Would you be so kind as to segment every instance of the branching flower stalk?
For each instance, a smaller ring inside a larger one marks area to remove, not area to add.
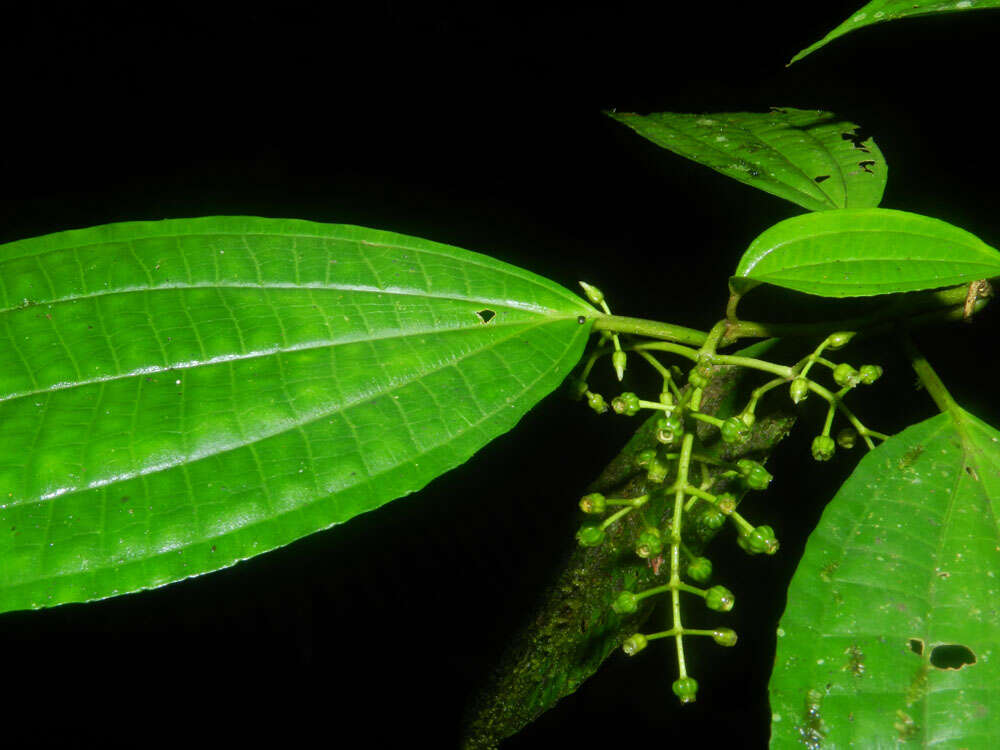
[[[770,525],[755,526],[736,510],[737,496],[729,492],[714,494],[710,491],[716,479],[735,479],[743,490],[765,490],[773,477],[760,462],[743,457],[733,464],[704,453],[696,425],[708,425],[724,443],[737,446],[748,439],[759,402],[768,393],[787,384],[792,402],[798,404],[812,392],[829,403],[821,433],[816,436],[811,449],[816,461],[830,460],[838,444],[848,448],[859,435],[870,449],[888,436],[864,426],[843,401],[855,386],[874,383],[883,371],[874,365],[853,366],[832,361],[823,355],[846,345],[855,334],[844,330],[827,334],[813,351],[791,366],[747,356],[720,354],[717,350],[732,332],[733,319],[722,320],[700,338],[668,328],[674,340],[631,339],[655,329],[656,325],[640,326],[631,319],[614,318],[627,324],[605,330],[600,347],[588,359],[571,389],[576,397],[585,397],[593,411],[633,416],[644,410],[659,412],[655,433],[660,448],[640,452],[636,465],[646,470],[648,492],[636,498],[607,498],[595,492],[582,498],[580,508],[587,514],[605,516],[599,523],[585,525],[576,533],[579,544],[587,548],[602,545],[608,529],[632,513],[643,513],[652,496],[673,497],[669,518],[644,519],[633,550],[657,571],[664,562],[670,564],[667,582],[640,592],[621,591],[611,606],[621,615],[637,612],[639,602],[655,595],[670,594],[670,628],[659,632],[633,634],[621,644],[625,654],[636,655],[653,640],[672,638],[675,644],[678,674],[672,689],[682,703],[695,701],[699,683],[687,672],[684,636],[711,636],[719,645],[734,646],[738,635],[729,628],[697,629],[684,627],[681,593],[702,598],[709,609],[727,613],[736,603],[732,592],[720,585],[702,589],[681,579],[685,576],[700,585],[708,582],[713,572],[710,559],[694,554],[684,542],[686,516],[704,507],[711,512],[702,515],[714,530],[728,522],[735,528],[737,544],[749,554],[775,554],[780,546]],[[590,390],[586,380],[599,360],[610,353],[616,376],[622,378],[628,351],[640,355],[664,380],[659,399],[653,402],[628,391],[611,400],[610,408],[603,396]],[[737,415],[725,418],[701,412],[702,396],[716,366],[741,367],[773,376],[755,388]],[[691,363],[683,389],[678,383],[681,372],[660,362],[653,353],[671,354]],[[838,388],[833,391],[810,377],[816,367],[831,375]],[[611,315],[602,293],[593,286],[583,285],[588,297]],[[852,426],[835,439],[830,435],[838,412]],[[622,344],[619,334],[630,337]]]

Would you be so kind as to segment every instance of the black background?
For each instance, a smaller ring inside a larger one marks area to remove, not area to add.
[[[225,14],[200,8],[109,12],[43,8],[0,19],[0,242],[112,221],[244,213],[359,224],[408,233],[484,252],[573,287],[579,278],[600,284],[617,312],[707,328],[723,313],[726,278],[753,236],[801,209],[658,149],[602,115],[602,111],[762,111],[773,105],[833,110],[877,137],[891,169],[884,205],[934,215],[999,243],[995,101],[1000,12],[969,13],[889,24],[849,35],[787,70],[784,62],[857,9],[860,1],[781,2],[529,8],[497,3],[373,3],[364,11],[276,10]],[[0,616],[0,715],[8,731],[31,736],[173,736],[200,743],[274,731],[346,747],[457,746],[461,712],[502,645],[529,610],[572,535],[576,497],[628,436],[628,425],[552,397],[471,461],[410,497],[227,571],[118,600]],[[746,514],[772,523],[784,545],[776,559],[750,560],[722,541],[712,550],[720,578],[736,592],[739,604],[727,620],[742,636],[733,652],[698,643],[690,658],[702,688],[698,704],[681,709],[669,691],[675,668],[669,648],[654,647],[633,661],[616,654],[593,680],[505,747],[519,748],[716,737],[735,747],[764,747],[768,730],[766,687],[785,590],[810,529],[859,453],[817,467],[808,460],[808,443],[822,415],[806,410],[801,427],[773,460],[774,486]],[[925,333],[919,339],[958,399],[989,422],[1000,423],[1000,403],[992,389],[996,315],[989,311],[976,323]],[[878,356],[888,374],[859,408],[871,424],[892,431],[934,412],[902,359],[886,347],[847,354]],[[783,309],[762,303],[761,316],[780,317]]]

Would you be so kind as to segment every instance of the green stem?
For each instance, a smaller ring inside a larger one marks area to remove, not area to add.
[[[697,350],[684,346],[668,342],[642,342],[629,348],[637,351],[650,350],[664,351],[681,355],[696,362],[698,358]]]
[[[701,347],[708,338],[708,333],[677,325],[638,318],[610,315],[604,315],[594,318],[594,330],[598,331],[605,330],[615,332],[642,336]]]
[[[954,415],[959,414],[960,408],[928,361],[917,349],[909,335],[904,335],[903,344],[911,364],[921,382],[941,412]]]

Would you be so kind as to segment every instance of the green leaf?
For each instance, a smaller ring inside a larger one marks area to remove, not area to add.
[[[796,54],[788,64],[790,65],[803,58],[835,39],[856,29],[876,24],[908,17],[979,9],[1000,8],[1000,0],[873,0],[859,10],[820,40]]]
[[[414,492],[516,424],[526,411],[559,384],[581,355],[595,310],[551,281],[481,255],[416,238],[356,227],[245,217],[208,218],[117,224],[50,235],[0,246],[0,611],[98,599],[161,585],[231,565]]]
[[[945,222],[918,214],[886,209],[871,208],[809,214],[793,217],[771,227],[756,238],[742,257],[733,279],[734,287],[744,291],[761,282],[825,297],[866,296],[931,289],[1000,275],[1000,254],[970,233]]]
[[[909,428],[866,455],[830,504],[810,540],[789,589],[788,606],[780,623],[775,669],[770,684],[773,747],[896,747],[899,740],[911,740],[919,747],[992,748],[1000,743],[1000,552],[1000,432],[958,407]]]
[[[629,113],[608,113],[612,117],[658,145],[733,178],[814,211],[830,209],[872,207],[879,205],[885,187],[887,172],[885,160],[873,139],[859,140],[855,133],[859,127],[828,112],[787,108],[774,108],[767,113],[722,113],[709,115],[660,113],[645,116]]]

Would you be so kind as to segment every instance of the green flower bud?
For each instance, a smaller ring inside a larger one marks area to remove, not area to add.
[[[740,416],[740,419],[748,428],[753,427],[756,421],[756,415],[751,411],[747,412],[743,412]]]
[[[695,701],[698,688],[698,683],[694,678],[688,677],[684,677],[674,681],[672,687],[673,691],[683,705]]]
[[[724,421],[720,429],[723,441],[729,444],[741,442],[749,435],[749,429],[739,418],[733,417]]]
[[[580,528],[576,535],[577,540],[580,546],[585,547],[595,547],[601,544],[605,537],[605,532],[599,526],[593,525],[588,525]]]
[[[706,510],[702,516],[702,521],[707,528],[714,530],[721,528],[725,524],[726,516],[716,508],[713,508]]]
[[[867,385],[871,385],[879,379],[883,373],[883,369],[881,366],[868,364],[869,365],[862,365],[859,372],[859,377],[861,382]]]
[[[641,558],[647,558],[656,556],[662,552],[663,547],[660,533],[655,527],[648,527],[638,536],[635,549],[636,554]]]
[[[568,397],[572,400],[580,401],[588,390],[588,384],[583,379],[576,377],[571,377],[566,382],[566,392]]]
[[[758,526],[748,533],[738,537],[738,543],[744,550],[751,554],[766,554],[770,555],[775,554],[778,550],[779,544],[774,535],[773,529],[769,526]]]
[[[648,642],[645,636],[640,633],[636,633],[625,640],[622,645],[622,649],[626,655],[633,656],[646,648]]]
[[[842,363],[837,365],[833,372],[833,378],[836,383],[842,387],[847,387],[852,388],[856,386],[860,380],[860,375],[852,366],[846,363]]]
[[[687,575],[696,582],[700,583],[704,583],[708,581],[712,574],[712,563],[708,558],[702,557],[697,557],[689,562],[687,569]]]
[[[669,472],[669,467],[668,463],[660,459],[659,456],[654,456],[650,462],[647,471],[647,481],[654,483],[662,483],[666,478]]]
[[[616,413],[631,416],[635,415],[640,410],[639,399],[635,393],[625,392],[612,401],[612,408]]]
[[[835,441],[829,435],[820,435],[815,437],[812,443],[811,450],[813,458],[817,461],[827,461],[834,455],[836,447]]]
[[[857,432],[852,428],[847,427],[839,430],[836,440],[837,444],[842,448],[850,450],[855,446],[857,438]]]
[[[809,395],[809,389],[808,380],[803,377],[796,377],[792,382],[790,386],[790,395],[793,403],[797,404],[804,400]]]
[[[668,445],[672,444],[678,441],[683,433],[683,421],[677,414],[672,414],[658,420],[656,424],[657,428],[656,435],[657,440],[662,443]]]
[[[616,350],[612,355],[612,363],[618,379],[620,381],[623,379],[627,358],[626,352],[622,350]]]
[[[760,463],[749,459],[740,459],[737,463],[737,467],[740,473],[744,478],[747,484],[751,489],[760,490],[766,489],[773,477]]]
[[[703,372],[699,366],[691,369],[688,375],[688,383],[696,388],[706,388],[710,379],[709,375]]]
[[[736,632],[729,628],[718,628],[713,631],[712,636],[717,644],[726,647],[732,647],[736,645],[738,638]]]
[[[727,612],[733,608],[735,602],[735,598],[731,591],[720,585],[716,585],[707,590],[706,595],[706,606],[714,611]]]
[[[636,456],[636,465],[642,468],[647,468],[656,457],[656,451],[653,449],[646,449],[639,452]]]
[[[581,498],[579,506],[582,512],[589,514],[599,514],[605,512],[606,508],[606,497],[600,493],[591,493]]]
[[[603,414],[609,409],[604,399],[600,394],[592,392],[587,392],[587,398],[589,407],[599,414]]]
[[[844,346],[854,337],[855,333],[848,331],[842,331],[830,335],[827,340],[827,347],[834,350],[842,348]]]
[[[602,291],[598,288],[580,280],[579,284],[582,288],[588,300],[593,304],[598,305],[604,301],[604,296]]]
[[[611,605],[613,611],[619,614],[630,614],[636,612],[638,608],[638,600],[634,593],[626,591],[622,591]]]
[[[731,493],[725,492],[716,496],[716,507],[720,513],[727,517],[729,515],[736,510],[737,502],[736,497]]]

